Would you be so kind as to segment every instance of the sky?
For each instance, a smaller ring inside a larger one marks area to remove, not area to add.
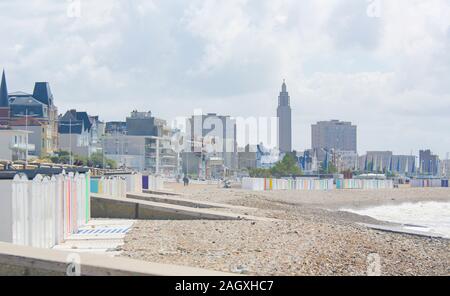
[[[296,150],[311,148],[311,125],[317,121],[336,119],[350,121],[358,126],[358,148],[360,155],[369,150],[391,150],[398,154],[417,154],[419,149],[429,148],[444,158],[450,150],[450,0],[201,0],[20,0],[0,0],[0,68],[5,68],[9,91],[31,92],[35,81],[49,81],[60,113],[73,108],[99,116],[104,120],[124,120],[132,110],[152,111],[155,116],[169,120],[193,114],[195,109],[227,115],[245,117],[276,117],[277,98],[284,78],[287,84],[293,111],[293,145]]]

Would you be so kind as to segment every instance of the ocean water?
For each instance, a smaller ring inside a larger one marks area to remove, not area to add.
[[[404,228],[413,230],[438,234],[450,239],[450,203],[438,202],[420,202],[418,203],[407,203],[396,205],[389,205],[373,207],[359,210],[351,209],[341,209],[344,211],[355,213],[360,215],[369,216],[378,220],[404,224],[407,224]]]

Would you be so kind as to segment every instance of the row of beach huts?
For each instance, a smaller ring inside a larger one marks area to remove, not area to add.
[[[50,248],[61,243],[71,235],[77,233],[80,226],[87,224],[90,220],[91,206],[91,193],[120,198],[125,198],[127,193],[140,193],[146,190],[161,190],[164,186],[164,180],[160,177],[135,174],[112,175],[101,177],[91,177],[90,172],[80,173],[66,173],[64,171],[58,174],[50,175],[42,175],[38,174],[29,179],[26,174],[17,174],[10,178],[0,179],[0,242],[4,242],[27,246],[43,248]]]
[[[242,189],[246,190],[257,191],[297,190],[307,190],[305,191],[320,190],[324,191],[333,190],[373,190],[392,189],[396,187],[394,180],[386,179],[344,179],[340,178],[334,179],[304,178],[289,178],[285,179],[267,178],[242,178]],[[410,186],[414,188],[439,187],[449,188],[449,179],[412,179],[410,182]]]

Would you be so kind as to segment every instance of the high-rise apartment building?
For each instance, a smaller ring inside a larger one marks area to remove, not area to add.
[[[204,115],[195,115],[188,119],[186,123],[186,139],[184,142],[183,165],[183,172],[201,177],[212,177],[211,171],[215,171],[216,175],[237,170],[238,165],[236,121],[229,116],[223,116],[212,113]],[[218,173],[219,168],[224,172]]]
[[[419,153],[419,173],[426,175],[431,175],[435,176],[439,174],[440,161],[438,156],[433,154],[432,154],[431,150],[421,150]]]
[[[337,120],[333,120],[329,121],[322,121],[312,125],[312,149],[317,152],[317,157],[322,161],[325,157],[327,151],[335,150],[336,151],[348,151],[357,152],[357,126],[352,124],[351,122],[345,122]]]

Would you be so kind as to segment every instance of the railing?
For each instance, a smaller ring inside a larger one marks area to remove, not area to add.
[[[9,148],[13,150],[19,150],[24,151],[28,149],[30,151],[35,151],[35,144],[13,143],[9,145]]]
[[[16,175],[13,180],[0,180],[0,188],[2,195],[0,202],[0,241],[21,245],[44,248],[50,248],[60,243],[78,231],[78,227],[87,223],[90,218],[90,174],[75,174],[71,173],[58,175],[51,177],[37,175],[33,180],[29,180],[25,175]]]

